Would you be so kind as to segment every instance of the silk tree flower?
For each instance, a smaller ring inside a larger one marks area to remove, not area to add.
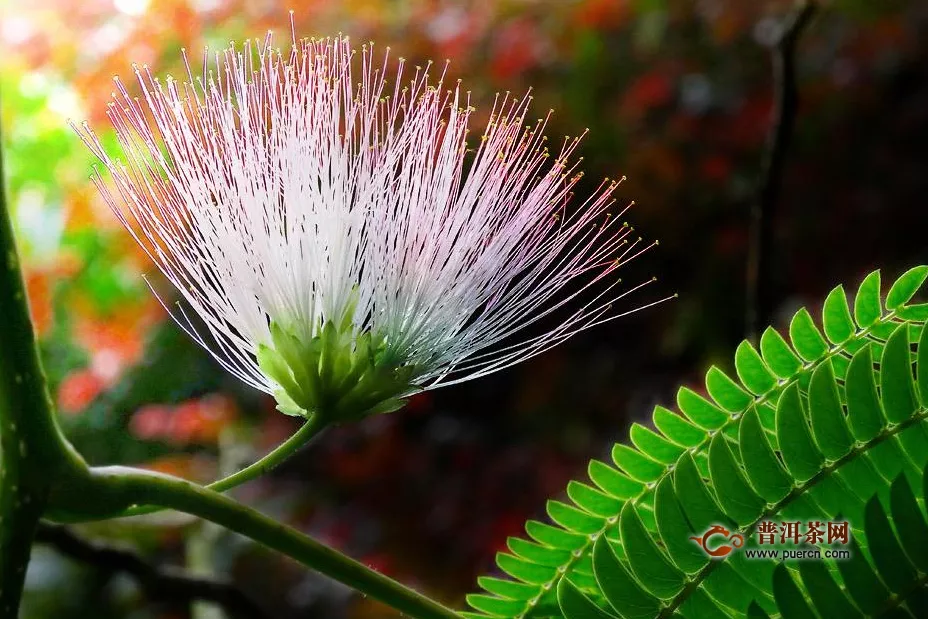
[[[136,68],[138,99],[118,80],[108,111],[123,155],[112,158],[85,122],[78,133],[111,174],[112,184],[93,174],[106,201],[187,303],[173,317],[234,376],[275,397],[282,412],[342,420],[397,409],[411,393],[489,374],[541,353],[579,331],[619,316],[613,303],[644,284],[619,292],[615,270],[647,249],[610,211],[617,181],[607,179],[583,204],[573,207],[567,202],[581,174],[570,160],[580,140],[567,138],[552,157],[543,134],[548,117],[527,122],[531,97],[497,96],[482,134],[472,137],[467,130],[475,110],[460,84],[447,88],[444,69],[436,81],[429,70],[375,55],[372,45],[355,50],[347,38],[293,41],[288,52],[273,48],[269,37],[216,53],[212,64],[204,57],[202,75],[194,76],[185,54],[186,80],[158,79],[146,67]]]

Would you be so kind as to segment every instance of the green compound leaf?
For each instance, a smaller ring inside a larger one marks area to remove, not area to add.
[[[744,526],[754,522],[765,506],[765,501],[756,495],[745,479],[732,454],[722,433],[718,433],[713,438],[710,446],[709,457],[710,478],[719,502],[725,513],[739,524]]]
[[[881,578],[891,590],[897,593],[906,592],[916,580],[916,572],[903,551],[884,510],[877,497],[873,497],[866,506],[864,527],[868,542],[868,547],[874,564],[878,570]]]
[[[706,440],[706,432],[688,422],[680,415],[660,406],[655,406],[653,419],[655,427],[672,442],[685,447],[696,447]]]
[[[695,531],[704,531],[716,523],[734,524],[723,512],[708,489],[705,481],[698,469],[691,455],[687,453],[679,461],[674,473],[674,491],[685,515]]]
[[[748,406],[753,400],[750,395],[746,392],[734,381],[719,369],[713,366],[708,371],[706,377],[706,386],[709,393],[716,402],[725,410],[731,412],[739,412]]]
[[[683,452],[684,448],[671,442],[657,434],[653,431],[637,423],[631,425],[630,432],[630,439],[634,446],[643,453],[658,462],[666,464],[673,464]]]
[[[568,483],[567,491],[568,497],[578,506],[584,510],[592,514],[608,517],[620,510],[622,506],[622,501],[614,499],[608,495],[578,481],[572,481]]]
[[[840,574],[850,597],[866,616],[873,616],[890,595],[890,593],[877,576],[856,540],[852,538],[850,546],[851,554],[850,559],[836,562]]]
[[[572,506],[555,500],[550,500],[547,505],[547,511],[552,520],[566,529],[588,535],[596,533],[599,531],[601,523],[600,519]]]
[[[793,486],[793,481],[777,457],[770,445],[755,409],[751,408],[745,414],[740,425],[739,441],[742,461],[748,478],[758,494],[768,501],[773,502],[779,501],[789,493]]]
[[[904,476],[900,476],[892,483],[890,505],[894,524],[899,536],[904,542],[903,550],[913,565],[922,572],[928,574],[928,524],[918,505],[917,500],[908,482]],[[924,478],[928,481],[928,470]]]
[[[881,284],[879,271],[875,271],[866,277],[859,288],[856,295],[854,305],[855,318],[858,325],[862,328],[870,327],[880,319],[883,311],[880,295],[880,290]]]
[[[712,430],[720,428],[729,420],[730,416],[687,387],[682,387],[677,393],[677,405],[683,414],[696,425],[707,430]]]
[[[928,407],[928,328],[923,328],[919,339],[916,360],[916,370],[918,390],[920,395],[920,400],[922,407]]]
[[[619,527],[623,546],[629,563],[633,572],[642,586],[655,596],[665,599],[673,597],[684,586],[684,575],[660,550],[644,526],[632,503],[626,503],[620,515]]]
[[[658,484],[655,495],[655,516],[660,537],[666,546],[667,551],[674,563],[683,571],[689,574],[695,573],[706,565],[709,560],[707,555],[689,538],[698,533],[692,529],[683,512],[674,490],[673,483],[670,477],[666,476]]]
[[[526,583],[537,584],[548,583],[556,571],[556,568],[538,565],[506,553],[497,553],[497,563],[502,570],[511,576]]]
[[[747,619],[770,619],[770,615],[765,612],[762,607],[757,604],[756,602],[752,602],[747,611]]]
[[[834,581],[828,569],[821,560],[798,561],[799,574],[807,592],[814,606],[822,617],[838,617],[850,619],[862,619],[863,615],[845,595],[840,585]]]
[[[851,316],[843,286],[839,285],[831,291],[825,300],[823,307],[823,327],[827,338],[834,344],[840,344],[845,342],[854,334],[856,327]]]
[[[665,466],[656,461],[625,445],[620,444],[616,444],[613,449],[612,454],[613,460],[617,466],[634,479],[644,483],[656,481],[665,470]]]
[[[801,358],[808,362],[815,361],[827,352],[827,343],[817,328],[808,310],[804,308],[794,315],[789,327],[790,337],[797,352]]]
[[[773,589],[775,601],[783,619],[818,619],[806,599],[804,592],[798,587],[784,564],[780,564],[773,573]]]
[[[776,386],[776,379],[767,367],[760,355],[749,342],[744,341],[736,348],[735,361],[736,373],[743,384],[753,393],[757,395],[765,394]]]
[[[645,487],[643,483],[633,480],[610,466],[594,459],[589,465],[588,470],[589,477],[598,487],[611,496],[618,499],[626,500],[637,496]]]
[[[507,617],[519,612],[524,605],[524,602],[520,600],[511,600],[489,595],[471,594],[466,597],[467,603],[474,608],[489,615],[499,617]]]
[[[692,617],[725,617],[729,616],[719,601],[710,596],[705,588],[697,588],[686,600],[672,617],[681,617],[685,619]]]
[[[564,617],[568,619],[616,619],[615,615],[605,610],[594,603],[571,582],[569,578],[562,578],[558,584],[557,593],[559,605]]]
[[[513,537],[507,538],[507,545],[509,549],[514,555],[532,563],[543,566],[556,567],[570,560],[570,553],[565,550],[557,549],[548,547],[519,538]]]
[[[928,266],[918,266],[909,270],[897,279],[891,287],[886,299],[886,308],[892,310],[896,310],[906,303],[912,298],[922,285],[928,276]]]
[[[892,334],[886,343],[881,361],[881,366],[885,371],[881,372],[881,381],[880,385],[884,409],[889,422],[898,423],[908,418],[916,408],[916,401],[911,369],[910,349],[907,334],[908,328],[907,324],[901,324]]]
[[[776,434],[786,440],[780,440],[779,449],[785,464],[795,480],[804,481],[812,477],[820,471],[824,462],[824,457],[812,438],[808,425],[806,414],[802,405],[798,384],[793,382],[782,394],[777,407],[776,422]]]
[[[813,371],[809,388],[809,404],[813,434],[818,445],[827,459],[836,460],[847,453],[851,449],[852,438],[847,426],[831,362],[827,359]]]
[[[740,574],[733,567],[727,560],[712,563],[715,567],[706,579],[703,585],[707,593],[713,598],[732,610],[736,616],[740,616],[749,607],[751,603],[756,601],[763,606],[773,606],[765,597],[763,602],[757,599],[761,596],[761,592],[755,588]],[[732,557],[739,556],[736,552],[731,555]]]
[[[593,567],[596,580],[602,590],[604,597],[617,612],[619,616],[625,619],[645,619],[656,616],[660,609],[660,603],[659,599],[646,592],[628,571],[624,565],[619,561],[606,538],[602,536],[596,540],[593,550]]]
[[[769,326],[762,335],[760,345],[762,357],[771,370],[781,379],[787,379],[794,376],[801,369],[802,361],[792,350],[782,336]]]
[[[562,528],[556,527],[536,521],[529,520],[526,524],[526,532],[533,539],[538,542],[552,547],[571,550],[578,548],[584,544],[585,536]]]
[[[855,438],[860,441],[866,441],[875,437],[884,427],[886,422],[883,413],[874,378],[874,370],[871,349],[870,345],[866,345],[854,355],[847,371],[846,390],[846,396],[848,412],[848,424]]]
[[[478,585],[487,591],[500,597],[512,600],[530,600],[536,593],[535,588],[527,584],[491,577],[480,577],[478,580]]]
[[[566,499],[547,504],[552,523],[526,522],[527,539],[511,538],[497,562],[505,576],[479,579],[483,592],[470,599],[474,617],[511,619],[606,618],[659,619],[831,617],[916,617],[928,603],[927,574],[928,521],[924,500],[928,485],[928,413],[922,399],[928,397],[928,313],[908,303],[925,278],[921,268],[903,276],[883,309],[878,271],[868,276],[855,294],[853,320],[843,288],[835,288],[826,300],[820,327],[804,309],[792,319],[789,339],[767,328],[757,348],[743,342],[735,352],[735,379],[714,367],[707,372],[704,390],[684,387],[677,391],[677,410],[656,406],[652,423],[633,423],[628,440],[612,448],[612,463],[595,460],[588,465],[589,482],[573,481],[567,485]],[[747,559],[746,550],[759,548],[755,529],[762,522],[849,521],[849,545],[821,546],[821,551],[846,548],[850,557],[794,561]],[[701,547],[706,534],[710,550],[741,534],[746,543],[712,559]]]

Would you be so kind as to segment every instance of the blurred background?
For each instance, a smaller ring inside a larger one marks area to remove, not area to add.
[[[587,183],[625,175],[619,198],[637,203],[627,215],[645,238],[661,241],[629,270],[627,281],[657,275],[649,294],[629,297],[625,310],[677,291],[679,299],[604,325],[522,365],[480,380],[417,396],[401,411],[329,432],[273,475],[240,489],[236,496],[406,583],[458,606],[481,572],[492,571],[494,554],[575,477],[659,403],[670,405],[676,385],[697,383],[711,362],[730,370],[733,348],[745,334],[745,279],[750,207],[756,196],[774,100],[770,50],[793,3],[753,0],[300,0],[0,0],[0,86],[7,185],[25,263],[30,299],[52,388],[67,433],[90,462],[136,464],[205,482],[251,461],[294,431],[294,421],[274,411],[272,402],[232,380],[169,321],[141,278],[153,269],[99,198],[88,178],[93,159],[65,122],[86,119],[109,141],[104,113],[113,75],[131,76],[131,62],[150,64],[158,74],[180,73],[180,48],[218,47],[274,29],[283,44],[289,39],[288,9],[294,9],[298,36],[343,32],[418,61],[452,59],[451,76],[462,78],[480,108],[491,103],[494,92],[534,90],[538,112],[553,108],[552,140],[590,128],[581,150]],[[928,176],[928,3],[914,0],[836,0],[824,2],[797,49],[798,84],[802,100],[773,226],[770,320],[777,324],[803,303],[815,307],[834,284],[855,285],[870,268],[882,267],[889,277],[926,258]],[[184,566],[199,573],[229,575],[268,617],[389,617],[389,611],[240,539],[169,513],[78,530],[90,539],[128,545],[155,564]],[[40,546],[33,555],[24,618],[222,618],[217,609],[144,593],[134,580],[110,569],[62,558],[56,550]]]

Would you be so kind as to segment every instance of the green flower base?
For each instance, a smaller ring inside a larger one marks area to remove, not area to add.
[[[359,419],[374,414],[391,412],[402,407],[408,397],[420,389],[410,382],[415,374],[415,366],[398,363],[382,339],[367,332],[358,334],[348,320],[339,326],[327,320],[310,340],[300,339],[273,322],[270,326],[273,346],[259,345],[257,357],[260,368],[280,386],[274,393],[280,411],[289,415],[308,417],[314,414],[323,415],[328,422],[341,422]]]

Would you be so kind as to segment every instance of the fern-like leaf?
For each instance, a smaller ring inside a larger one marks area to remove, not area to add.
[[[914,267],[894,282],[882,302],[879,271],[868,275],[857,290],[852,307],[840,285],[824,301],[821,329],[806,309],[800,310],[789,324],[789,341],[772,329],[765,330],[757,348],[745,341],[735,350],[734,378],[715,366],[708,370],[703,394],[683,386],[677,394],[677,411],[655,407],[652,428],[634,424],[628,442],[615,445],[611,462],[592,461],[588,469],[590,483],[570,482],[566,502],[550,501],[547,509],[553,525],[530,521],[525,527],[530,540],[511,538],[508,552],[498,555],[498,566],[509,578],[484,578],[478,582],[486,592],[468,598],[478,617],[537,617],[647,619],[719,617],[869,617],[925,609],[928,573],[928,530],[923,511],[928,471],[928,305],[910,303],[928,276],[928,267]],[[765,520],[840,520],[851,523],[851,559],[797,562],[750,560],[740,550],[712,560],[692,540],[716,524],[754,544],[755,528]]]

